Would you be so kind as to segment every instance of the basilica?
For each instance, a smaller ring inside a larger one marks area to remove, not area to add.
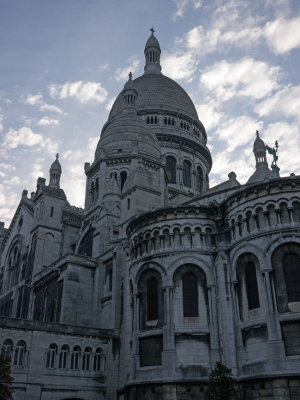
[[[70,205],[60,182],[63,167],[57,156],[50,168],[49,180],[38,177],[35,192],[24,191],[9,228],[0,223],[0,345],[3,353],[10,357],[15,400],[204,400],[209,374],[219,360],[231,370],[241,400],[296,400],[300,398],[300,176],[280,177],[277,162],[277,147],[268,149],[259,133],[253,134],[253,164],[256,170],[244,185],[239,184],[235,173],[229,170],[228,180],[210,188],[209,178],[212,162],[206,131],[189,96],[182,87],[161,72],[160,45],[153,31],[145,45],[145,65],[143,75],[133,79],[132,74],[114,103],[102,131],[92,162],[85,163],[86,187],[84,210]],[[272,166],[268,165],[266,155],[269,150],[273,157]]]

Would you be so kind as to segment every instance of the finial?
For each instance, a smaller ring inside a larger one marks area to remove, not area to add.
[[[259,131],[257,129],[256,131],[256,135],[258,138],[259,134]]]
[[[152,32],[152,36],[153,35],[155,31],[153,27],[151,27],[150,31]]]
[[[132,72],[130,71],[128,75],[129,76],[129,80],[132,80],[132,76],[133,76]]]
[[[58,160],[59,156],[58,152],[56,155],[56,160]]]

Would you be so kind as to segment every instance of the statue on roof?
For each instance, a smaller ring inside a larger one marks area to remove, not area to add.
[[[280,169],[277,164],[278,156],[278,149],[279,145],[277,139],[275,142],[275,146],[272,148],[267,145],[265,145],[266,148],[269,154],[270,154],[273,156],[273,160],[271,165],[272,171],[272,178],[278,178],[279,176],[279,171]]]

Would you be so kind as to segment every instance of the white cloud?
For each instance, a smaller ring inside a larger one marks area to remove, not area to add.
[[[115,100],[116,100],[116,97],[113,97],[109,99],[108,100],[105,106],[106,111],[110,112]]]
[[[3,143],[3,147],[7,149],[15,149],[20,146],[29,147],[39,146],[38,147],[44,148],[51,154],[57,152],[57,144],[48,138],[44,138],[41,134],[37,134],[32,131],[29,127],[23,127],[18,130],[11,129],[5,134]]]
[[[25,103],[23,104],[32,105],[41,105],[39,104],[43,103],[43,95],[40,93],[38,93],[34,95],[32,94],[28,94],[23,101]]]
[[[54,105],[46,104],[44,104],[40,106],[40,110],[43,111],[47,111],[54,112],[59,114],[63,114],[63,111],[58,107]]]
[[[108,69],[110,65],[109,63],[105,63],[107,64],[103,64],[99,66],[99,69],[100,71],[104,71]]]
[[[9,179],[4,181],[4,182],[7,186],[11,186],[18,185],[21,183],[20,178],[18,176],[14,176]]]
[[[0,177],[4,178],[5,177],[7,176],[7,172],[8,173],[15,170],[16,169],[13,165],[4,163],[0,163]]]
[[[201,0],[174,0],[174,1],[176,5],[176,10],[173,14],[173,20],[176,20],[178,17],[181,18],[183,17],[185,12],[188,7],[188,6],[192,5],[194,9],[195,10],[199,9],[203,4]]]
[[[207,68],[200,78],[201,83],[208,89],[214,92],[219,99],[220,100],[225,101],[235,96],[246,96],[256,99],[260,99],[272,93],[271,92],[279,87],[278,81],[280,69],[279,67],[270,67],[267,63],[255,60],[251,58],[245,58],[237,62],[231,63],[226,60],[222,60]]]
[[[58,126],[60,125],[59,121],[55,119],[51,119],[47,116],[44,116],[38,123],[39,126]]]
[[[286,117],[290,117],[292,116],[300,119],[300,86],[286,86],[286,87],[278,91],[272,96],[266,99],[260,103],[255,107],[255,110],[259,116],[263,116],[275,114],[276,116],[280,115],[284,115]]]
[[[61,85],[59,84],[53,84],[49,86],[49,92],[51,97],[54,98],[64,99],[69,98],[74,98],[83,104],[88,102],[93,101],[101,103],[105,101],[107,97],[107,90],[99,82],[87,81],[78,81],[76,82],[67,82]]]
[[[3,131],[4,127],[3,129],[3,122],[2,124],[4,117],[1,113],[0,115],[0,132]]]
[[[35,163],[33,165],[31,171],[30,176],[34,181],[37,180],[38,177],[44,177],[43,163],[44,159],[37,159]]]
[[[191,53],[179,54],[173,53],[175,54],[167,54],[163,57],[162,62],[162,67],[164,74],[173,79],[177,79],[190,80],[195,72],[198,64],[198,62],[195,58]]]
[[[216,132],[219,138],[220,139],[226,141],[227,145],[226,151],[231,152],[241,145],[246,145],[247,143],[251,143],[254,139],[254,135],[256,130],[261,130],[262,126],[262,122],[251,118],[245,115],[243,115],[236,118],[231,118],[223,123],[217,130]]]
[[[115,70],[114,79],[119,82],[125,82],[128,80],[128,76],[129,72],[132,72],[133,76],[138,70],[140,65],[140,59],[137,59],[131,58],[128,60],[128,64],[127,66],[122,68],[118,68]]]
[[[199,104],[195,106],[200,120],[204,125],[207,130],[208,130],[218,125],[218,124],[220,120],[224,114],[218,111],[215,105],[215,101],[206,102],[208,103],[203,104]]]
[[[277,54],[284,54],[295,48],[300,48],[300,18],[299,18],[288,19],[277,19],[273,21],[268,22],[265,26],[264,31],[264,35],[270,48]]]

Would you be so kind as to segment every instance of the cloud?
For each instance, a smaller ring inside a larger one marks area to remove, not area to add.
[[[21,183],[20,178],[18,176],[14,176],[9,179],[4,181],[4,182],[7,186],[11,186],[18,185]]]
[[[290,52],[292,49],[300,47],[300,18],[288,19],[277,19],[273,21],[268,22],[265,26],[264,31],[264,35],[270,48],[277,54],[284,54]]]
[[[246,145],[254,140],[254,134],[256,130],[261,130],[262,126],[262,122],[245,115],[243,115],[236,118],[231,118],[227,120],[217,129],[216,133],[219,139],[226,141],[227,147],[226,151],[231,152],[241,145]]]
[[[190,80],[195,72],[197,68],[198,62],[195,58],[191,53],[179,54],[173,53],[175,54],[167,54],[163,57],[162,62],[162,68],[164,73],[169,77],[173,79],[180,80],[180,79],[185,80]]]
[[[28,94],[23,101],[25,103],[23,104],[32,105],[41,105],[39,104],[43,103],[43,95],[40,93],[38,93],[34,95],[32,94]]]
[[[4,127],[3,129],[3,122],[2,124],[4,117],[1,113],[0,115],[0,132],[3,131]]]
[[[53,142],[50,138],[44,138],[41,134],[37,134],[32,131],[30,127],[23,127],[18,130],[11,129],[5,134],[3,143],[3,147],[7,149],[15,149],[21,146],[26,147],[32,147],[37,146],[45,149],[51,154],[57,152],[57,143]]]
[[[55,119],[51,119],[47,116],[43,117],[38,123],[39,126],[58,126],[60,125],[59,121]]]
[[[292,86],[290,85],[278,91],[272,96],[259,103],[255,108],[256,113],[260,116],[263,116],[275,114],[276,116],[280,115],[284,115],[286,117],[295,117],[300,119],[300,113],[299,115],[300,105],[300,86]]]
[[[115,70],[114,79],[119,82],[125,82],[128,80],[128,76],[129,72],[132,72],[133,76],[138,70],[140,65],[140,59],[137,59],[131,58],[128,60],[128,64],[127,66],[122,68],[118,68]]]
[[[100,71],[104,71],[108,69],[110,65],[109,63],[105,63],[107,64],[103,64],[99,66],[99,69]]]
[[[178,18],[182,18],[184,15],[187,8],[191,5],[193,6],[194,10],[196,10],[200,8],[203,4],[201,0],[174,0],[174,1],[176,5],[176,10],[173,14],[173,20],[175,20]]]
[[[225,101],[235,96],[243,96],[250,97],[254,99],[260,99],[271,94],[271,92],[279,87],[278,81],[279,77],[280,69],[279,67],[273,67],[264,62],[258,61],[248,57],[236,62],[231,63],[226,60],[222,60],[207,68],[205,72],[200,76],[200,81],[208,90],[213,91],[220,101]]]
[[[59,84],[53,84],[49,86],[49,91],[51,98],[65,99],[70,98],[74,98],[83,104],[92,101],[96,102],[101,103],[105,101],[107,97],[107,90],[99,82],[89,81],[79,81],[75,82],[67,82],[61,85]]]
[[[46,104],[44,104],[40,106],[40,110],[43,111],[48,111],[57,113],[62,115],[63,113],[63,111],[58,107],[54,105]]]
[[[13,165],[4,163],[2,163],[4,162],[0,163],[0,177],[4,178],[5,177],[7,176],[7,173],[11,172],[16,170],[16,169]]]
[[[220,120],[223,116],[224,114],[218,111],[216,106],[215,105],[215,101],[206,102],[208,103],[195,105],[199,118],[204,125],[207,130],[208,130],[218,125],[218,124]]]
[[[113,105],[116,99],[116,97],[113,97],[109,99],[108,100],[105,106],[106,111],[110,112]]]

